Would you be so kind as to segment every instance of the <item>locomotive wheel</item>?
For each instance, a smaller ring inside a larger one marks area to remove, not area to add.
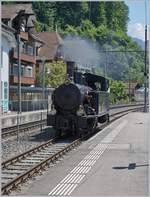
[[[87,129],[89,134],[92,133],[94,133],[97,127],[98,123],[97,119],[91,119],[93,120],[89,120],[88,124],[88,128]]]
[[[109,122],[109,115],[107,115],[109,114],[105,115],[99,118],[99,122],[102,123]]]

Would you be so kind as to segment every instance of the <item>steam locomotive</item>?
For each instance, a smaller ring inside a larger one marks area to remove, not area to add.
[[[52,97],[52,104],[51,111],[47,115],[47,125],[52,126],[56,131],[58,137],[63,133],[69,133],[74,136],[79,137],[83,136],[87,133],[93,133],[97,127],[98,123],[103,123],[109,120],[109,92],[108,94],[109,82],[107,78],[90,73],[84,73],[80,71],[75,70],[75,62],[67,62],[67,69],[68,77],[64,83],[54,90]],[[74,80],[69,80],[72,78]]]

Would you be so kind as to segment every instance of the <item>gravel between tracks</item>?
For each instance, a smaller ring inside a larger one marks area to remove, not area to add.
[[[22,153],[39,145],[49,140],[54,137],[54,133],[55,133],[53,129],[48,127],[46,127],[42,132],[39,129],[33,132],[25,132],[19,135],[18,141],[16,137],[12,137],[7,139],[2,139],[1,145],[2,149],[2,162],[15,156]]]

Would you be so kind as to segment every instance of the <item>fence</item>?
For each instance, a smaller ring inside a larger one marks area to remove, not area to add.
[[[22,100],[21,103],[21,110],[24,112],[29,111],[42,110],[47,109],[48,105],[48,100]],[[10,101],[9,104],[9,110],[12,111],[18,111],[18,101]]]

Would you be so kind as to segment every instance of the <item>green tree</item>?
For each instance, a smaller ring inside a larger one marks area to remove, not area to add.
[[[45,24],[45,27],[48,26],[54,29],[55,29],[55,23],[54,23],[56,15],[55,2],[38,2],[34,1],[36,2],[32,2],[32,6],[34,11],[36,15],[37,21],[41,23]]]
[[[95,1],[97,2],[89,2],[89,20],[97,27],[100,25],[106,25],[106,19],[105,6],[105,2],[101,2]]]
[[[121,30],[125,32],[127,31],[127,25],[129,18],[128,16],[129,12],[128,7],[125,3],[121,1],[122,2],[117,1],[119,2],[105,2],[106,15],[107,21],[107,27],[111,29],[116,31],[117,29]]]
[[[87,2],[57,2],[56,5],[56,14],[55,23],[57,23],[63,30],[68,26],[66,25],[71,25],[76,27],[80,25],[81,20],[86,18],[87,17],[88,7]]]
[[[127,102],[128,100],[127,92],[125,91],[126,87],[126,85],[121,81],[110,80],[110,100],[111,104],[117,104]]]
[[[64,82],[66,77],[66,64],[62,61],[53,61],[52,63],[46,64],[46,69],[45,82],[45,86],[48,87],[54,87],[54,88],[58,86]]]

